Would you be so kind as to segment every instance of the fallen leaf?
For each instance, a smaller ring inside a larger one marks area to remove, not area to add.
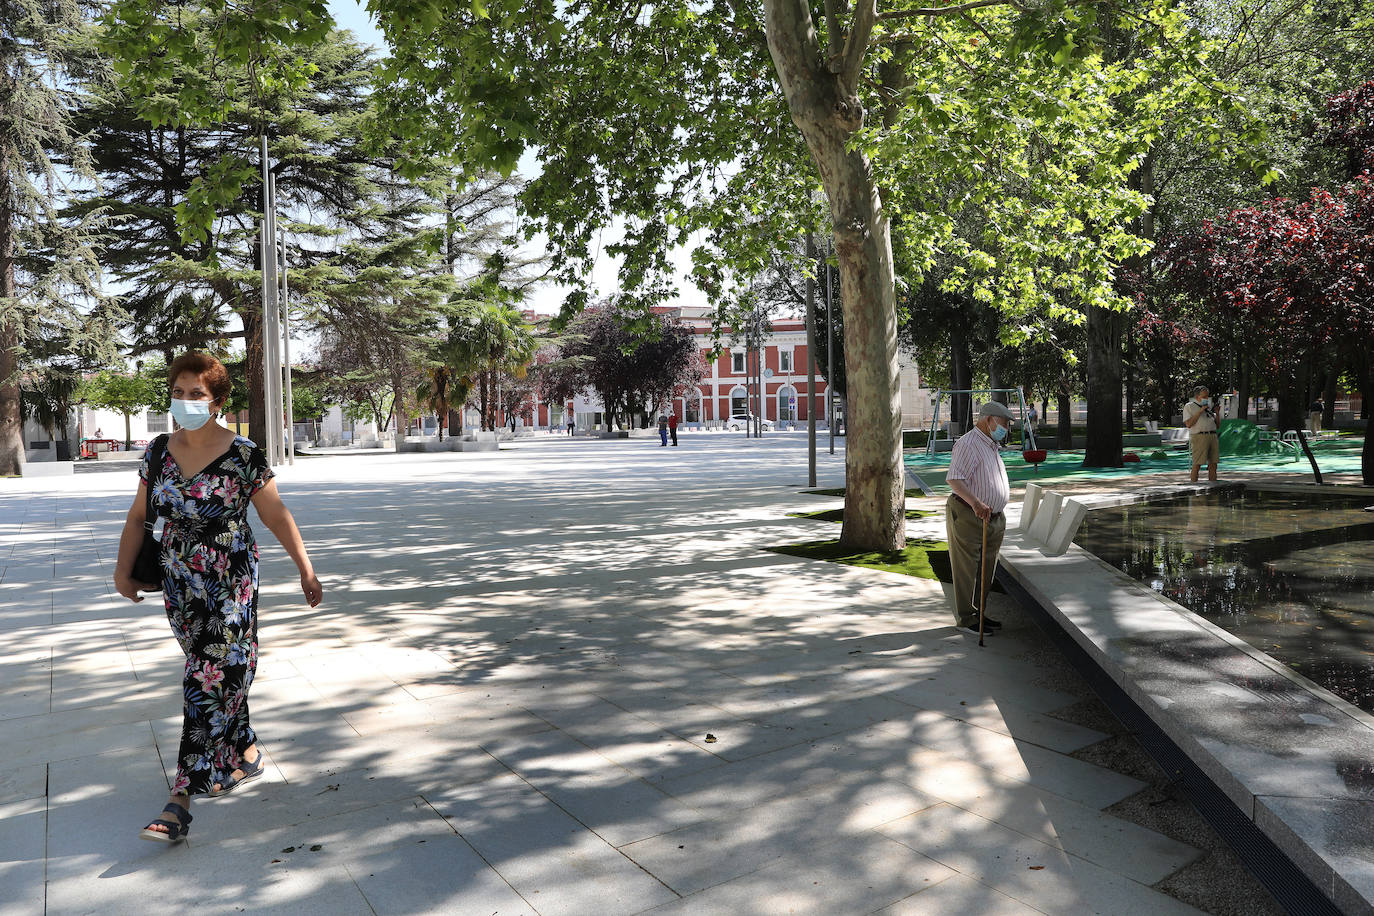
[[[705,737],[705,743],[716,743],[718,739],[714,734],[707,733]]]
[[[1042,870],[1046,867],[1042,865],[1033,865],[1028,867],[1030,871],[1031,870]]]

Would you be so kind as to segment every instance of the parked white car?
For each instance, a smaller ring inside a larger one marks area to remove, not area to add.
[[[732,415],[730,419],[725,423],[725,428],[729,430],[736,431],[742,430],[747,427],[751,428],[755,418],[751,415],[741,413]],[[761,422],[761,429],[771,431],[774,427],[773,422],[764,418]]]

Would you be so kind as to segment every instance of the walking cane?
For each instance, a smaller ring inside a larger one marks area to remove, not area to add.
[[[984,638],[984,608],[987,594],[985,573],[986,565],[986,551],[988,528],[988,519],[982,519],[982,546],[980,552],[979,575],[979,589],[980,593],[979,606],[979,647],[985,647]]]

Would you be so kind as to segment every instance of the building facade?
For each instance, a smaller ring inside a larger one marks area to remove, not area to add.
[[[732,417],[756,412],[758,394],[751,388],[752,357],[742,337],[733,340],[729,332],[723,333],[723,350],[711,360],[713,309],[706,307],[658,308],[694,331],[707,372],[699,383],[678,395],[668,406],[688,428],[720,428]],[[819,426],[824,429],[829,412],[830,387],[817,364],[814,390],[808,388],[807,367],[812,357],[807,347],[805,321],[797,316],[773,319],[761,345],[763,387],[761,416],[779,428],[802,427],[813,413]],[[603,407],[593,391],[579,395],[571,405],[535,403],[533,423],[542,428],[566,428],[570,408],[578,429],[590,429],[604,424]],[[902,415],[904,427],[917,427],[929,422],[931,394],[922,387],[915,362],[904,357],[901,362]],[[836,397],[836,415],[842,419],[842,398]],[[645,405],[653,410],[663,405]]]

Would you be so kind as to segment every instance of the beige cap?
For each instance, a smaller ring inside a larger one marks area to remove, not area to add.
[[[978,416],[980,419],[988,417],[997,417],[1010,420],[1014,419],[1013,414],[1003,405],[995,401],[989,401],[981,406],[978,412]]]

